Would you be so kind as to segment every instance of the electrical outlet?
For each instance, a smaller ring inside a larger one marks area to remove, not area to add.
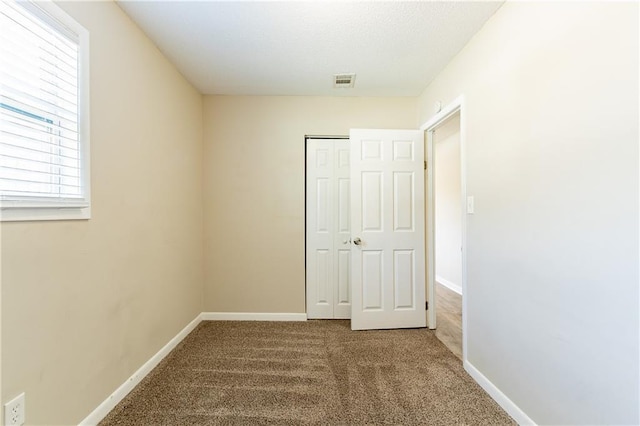
[[[4,426],[22,426],[25,422],[25,393],[23,392],[15,398],[4,405]]]

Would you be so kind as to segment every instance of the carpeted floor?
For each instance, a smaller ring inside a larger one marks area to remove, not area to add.
[[[417,329],[351,332],[348,321],[271,322],[224,322],[204,321],[106,417],[99,425],[228,425],[263,424],[286,425],[361,425],[365,424],[428,425],[498,425],[515,423],[464,371],[460,361],[428,329]]]

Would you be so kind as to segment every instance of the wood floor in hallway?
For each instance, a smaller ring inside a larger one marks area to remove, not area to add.
[[[444,343],[445,346],[459,358],[462,359],[462,296],[440,284],[436,282],[436,328],[435,333],[437,338]]]

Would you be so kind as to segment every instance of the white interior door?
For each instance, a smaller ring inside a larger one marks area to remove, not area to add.
[[[307,318],[314,319],[351,318],[351,308],[350,267],[351,261],[350,232],[350,185],[349,178],[350,158],[349,141],[345,139],[307,139],[307,217],[306,254]]]
[[[333,214],[335,219],[334,244],[334,268],[333,273],[334,283],[334,313],[333,318],[340,319],[351,319],[351,240],[350,193],[351,189],[350,182],[350,146],[348,138],[334,141],[334,179],[333,184],[335,193]]]
[[[353,330],[426,327],[425,297],[424,160],[424,148],[423,133],[417,130],[386,130],[352,129],[350,133],[351,160],[350,164],[351,188],[352,264],[351,270],[352,300],[351,326]]]

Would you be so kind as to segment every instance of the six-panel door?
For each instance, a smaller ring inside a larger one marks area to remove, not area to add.
[[[351,323],[352,329],[371,329],[426,327],[425,296],[425,283],[424,172],[424,145],[422,132],[412,130],[385,130],[353,129],[350,134],[351,156],[350,166],[351,184],[351,195],[352,239],[359,238],[359,244],[353,246],[351,261],[352,306]]]
[[[307,317],[312,319],[351,318],[351,294],[350,281],[351,277],[350,216],[350,156],[349,141],[345,139],[308,139],[307,144],[307,194],[306,253]]]

